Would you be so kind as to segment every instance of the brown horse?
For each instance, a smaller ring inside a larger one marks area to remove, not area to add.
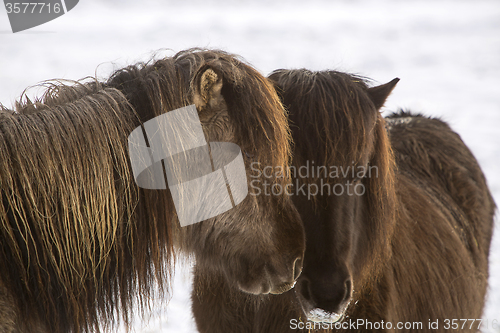
[[[295,145],[291,173],[295,187],[289,193],[301,215],[306,233],[306,249],[302,273],[294,290],[280,295],[249,296],[231,287],[222,279],[208,278],[201,271],[196,271],[193,299],[193,309],[200,332],[336,332],[351,331],[372,332],[381,331],[442,332],[456,329],[464,331],[477,330],[483,309],[488,275],[488,257],[495,206],[478,163],[459,137],[442,121],[402,112],[385,119],[378,112],[399,79],[384,85],[369,88],[365,79],[336,71],[278,70],[269,75],[289,112],[290,124]],[[477,319],[465,323],[459,319]]]
[[[216,217],[182,228],[179,224],[170,191],[141,189],[135,184],[128,154],[127,137],[135,127],[163,113],[195,103],[207,141],[235,142],[263,165],[288,165],[290,156],[290,137],[285,112],[274,89],[265,78],[243,61],[222,51],[188,50],[158,61],[131,66],[116,72],[104,83],[93,80],[72,85],[48,84],[47,91],[41,100],[18,102],[15,112],[2,107],[0,114],[0,179],[1,193],[0,218],[0,332],[75,332],[108,330],[120,319],[128,324],[133,308],[147,309],[150,297],[168,290],[175,245],[195,255],[200,265],[223,273],[233,286],[254,294],[284,292],[291,288],[300,271],[304,247],[304,235],[299,216],[289,199],[284,196],[271,198],[253,195],[254,190],[236,207]],[[288,178],[274,178],[275,184],[287,184]]]

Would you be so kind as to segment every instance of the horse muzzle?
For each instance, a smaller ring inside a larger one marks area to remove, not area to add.
[[[335,323],[343,318],[352,300],[352,284],[350,278],[346,279],[342,285],[338,286],[329,284],[318,288],[319,282],[311,281],[306,277],[303,276],[295,289],[297,298],[305,314],[310,321],[321,323]]]
[[[276,295],[281,294],[290,290],[294,287],[302,271],[302,257],[297,257],[294,261],[291,269],[285,274],[278,274],[276,269],[271,266],[265,266],[261,275],[261,279],[256,279],[252,281],[247,281],[246,283],[238,282],[238,288],[244,292],[255,295],[266,294],[272,294]]]

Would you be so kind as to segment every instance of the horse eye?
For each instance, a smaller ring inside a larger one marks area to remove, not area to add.
[[[256,155],[246,150],[244,150],[244,152],[247,158],[251,159]]]

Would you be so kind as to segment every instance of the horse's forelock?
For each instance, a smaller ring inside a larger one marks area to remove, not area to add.
[[[305,69],[299,70],[276,70],[270,76],[282,98],[289,113],[290,125],[294,132],[300,133],[301,140],[294,143],[298,165],[314,162],[318,166],[347,166],[363,164],[365,158],[366,147],[370,146],[370,135],[375,122],[376,112],[366,93],[366,86],[365,79],[354,75],[332,71],[313,72]]]
[[[222,76],[223,84],[221,92],[227,105],[229,116],[236,130],[236,143],[244,150],[250,152],[261,165],[279,166],[287,169],[290,159],[290,144],[291,138],[285,111],[272,85],[265,77],[239,57],[222,51],[206,50],[193,50],[196,52],[182,52],[176,56],[176,65],[180,66],[182,72],[190,74],[192,81],[200,69],[208,67],[214,70],[217,74]],[[189,86],[193,87],[193,81]]]
[[[237,85],[230,86],[226,89],[223,88],[230,113],[236,121],[238,140],[243,149],[250,151],[262,166],[282,167],[285,171],[289,165],[291,153],[290,149],[291,136],[285,111],[274,89],[267,79],[251,68],[246,65],[243,69],[247,73]]]

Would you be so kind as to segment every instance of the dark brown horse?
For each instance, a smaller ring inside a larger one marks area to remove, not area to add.
[[[304,235],[299,216],[287,196],[267,198],[254,195],[253,190],[237,207],[210,219],[181,229],[169,190],[148,190],[140,188],[134,182],[128,152],[127,137],[135,127],[163,113],[192,104],[196,105],[207,142],[212,141],[235,142],[245,151],[252,150],[253,158],[263,164],[288,166],[290,137],[285,112],[272,85],[254,69],[234,56],[220,51],[188,50],[158,61],[128,67],[116,72],[104,83],[93,80],[72,85],[48,84],[48,90],[41,100],[18,102],[15,112],[2,107],[0,114],[0,332],[74,332],[107,330],[120,318],[128,323],[133,308],[146,309],[151,296],[168,290],[175,245],[195,255],[200,266],[223,273],[234,287],[254,294],[283,292],[291,288],[300,271],[304,246]],[[275,177],[274,184],[287,184],[288,179]]]
[[[479,321],[464,323],[462,319],[481,319],[488,274],[488,257],[495,206],[478,163],[459,137],[442,121],[402,112],[384,119],[379,111],[398,80],[371,89],[363,78],[334,71],[313,72],[306,70],[279,70],[269,75],[288,110],[294,143],[293,166],[290,170],[295,187],[290,193],[301,215],[306,233],[306,249],[302,273],[294,290],[280,295],[249,296],[231,287],[221,278],[209,278],[196,270],[193,309],[200,332],[331,332],[342,331],[373,332],[384,331],[427,332],[477,329]]]

